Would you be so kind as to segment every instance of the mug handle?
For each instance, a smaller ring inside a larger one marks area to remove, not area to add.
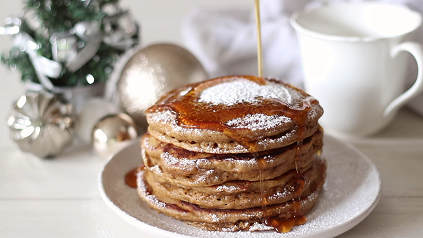
[[[416,96],[423,91],[423,48],[421,44],[414,42],[404,42],[393,48],[391,52],[391,56],[394,57],[401,51],[406,51],[410,53],[415,59],[417,63],[418,73],[417,78],[414,84],[405,92],[392,101],[386,108],[384,112],[384,117],[388,117],[398,109]]]

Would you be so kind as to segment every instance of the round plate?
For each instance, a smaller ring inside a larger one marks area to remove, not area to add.
[[[327,178],[317,204],[306,216],[307,220],[306,224],[294,227],[291,232],[283,234],[272,231],[258,232],[215,232],[205,231],[168,217],[151,209],[138,196],[136,190],[127,186],[124,182],[125,173],[142,164],[139,141],[118,152],[105,166],[101,174],[99,185],[102,197],[109,207],[126,221],[142,230],[158,237],[179,237],[224,238],[262,238],[303,237],[333,237],[343,233],[354,227],[360,222],[372,211],[379,201],[381,181],[378,171],[372,162],[355,148],[332,137],[325,136],[324,141],[323,156],[327,161]]]

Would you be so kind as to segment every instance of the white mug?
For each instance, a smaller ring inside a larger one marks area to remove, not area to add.
[[[302,58],[305,90],[319,100],[325,112],[319,122],[328,133],[344,137],[358,137],[370,135],[378,131],[384,127],[392,120],[399,108],[423,91],[423,53],[421,45],[409,41],[412,34],[421,25],[422,19],[421,15],[403,6],[371,2],[362,2],[358,3],[340,3],[324,6],[294,14],[291,18],[291,24],[297,32]],[[419,72],[416,81],[413,86],[404,93],[405,78],[407,71],[407,55],[405,51],[410,53],[416,60]]]

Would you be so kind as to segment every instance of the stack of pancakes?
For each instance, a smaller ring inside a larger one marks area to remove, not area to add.
[[[314,206],[325,179],[325,163],[319,156],[323,143],[323,132],[317,122],[323,113],[318,101],[301,90],[279,81],[248,76],[231,76],[212,80],[179,88],[168,93],[146,112],[149,127],[141,142],[144,167],[138,174],[138,192],[141,198],[148,203],[150,207],[166,215],[207,230],[227,231],[276,229],[280,231],[290,230],[292,226],[303,222],[302,216]]]

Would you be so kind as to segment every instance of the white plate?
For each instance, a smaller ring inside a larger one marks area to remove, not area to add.
[[[314,209],[306,215],[307,220],[306,224],[294,227],[291,232],[283,234],[271,231],[261,232],[213,232],[205,231],[168,217],[149,208],[138,196],[136,190],[127,186],[124,182],[124,175],[129,171],[142,163],[138,141],[124,149],[111,158],[102,171],[99,184],[102,197],[109,207],[125,220],[150,235],[160,237],[179,237],[224,238],[248,238],[317,237],[333,237],[343,233],[354,227],[366,217],[372,211],[379,201],[381,181],[377,169],[369,159],[353,147],[329,136],[325,136],[324,143],[323,156],[327,161],[327,179],[318,201]]]

